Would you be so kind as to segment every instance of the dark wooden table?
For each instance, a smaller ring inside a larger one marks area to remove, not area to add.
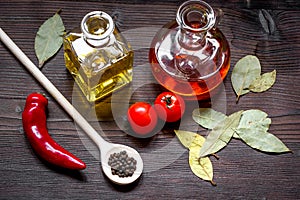
[[[216,96],[212,102],[190,102],[182,123],[168,125],[154,137],[141,140],[128,136],[114,117],[115,109],[110,110],[110,103],[115,108],[128,106],[128,102],[121,98],[107,98],[95,105],[89,105],[83,100],[72,78],[65,68],[62,48],[41,70],[107,140],[130,145],[142,153],[145,160],[145,171],[139,181],[129,186],[117,186],[108,181],[101,170],[97,149],[59,105],[16,59],[4,45],[0,42],[0,83],[0,98],[1,106],[0,119],[0,199],[206,199],[210,198],[221,199],[300,199],[300,42],[300,4],[298,0],[282,1],[236,0],[220,1],[208,0],[214,8],[222,8],[225,14],[219,27],[227,37],[231,48],[231,67],[241,58],[248,54],[255,55],[260,58],[263,73],[277,69],[277,81],[271,89],[264,93],[256,94],[252,93],[242,97],[237,105],[235,101],[235,95],[231,86],[230,77],[225,78],[223,95]],[[82,17],[89,11],[102,10],[112,15],[118,26],[135,48],[134,80],[128,91],[130,102],[139,101],[152,101],[161,90],[153,79],[148,64],[149,43],[157,29],[174,18],[178,7],[182,2],[171,0],[167,1],[147,0],[123,1],[119,0],[109,1],[59,1],[0,0],[0,26],[30,58],[34,63],[38,63],[34,51],[34,42],[35,34],[41,24],[59,10],[67,31],[80,24]],[[253,150],[239,140],[232,140],[228,146],[219,153],[220,160],[213,159],[215,187],[193,175],[188,164],[188,152],[180,146],[172,130],[176,128],[193,131],[206,135],[207,131],[196,124],[191,118],[191,112],[194,107],[206,105],[216,106],[229,114],[242,109],[260,109],[268,113],[272,121],[270,132],[276,135],[292,150],[293,154],[270,155]],[[85,161],[88,167],[80,172],[67,171],[50,165],[37,158],[22,130],[21,115],[26,96],[33,91],[45,93],[49,100],[48,128],[51,135],[58,143]],[[276,26],[263,26],[259,19],[259,12],[263,10],[269,13]]]

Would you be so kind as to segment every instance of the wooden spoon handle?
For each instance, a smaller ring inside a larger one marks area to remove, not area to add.
[[[48,79],[38,68],[22,51],[9,37],[0,27],[0,39],[10,50],[26,68],[40,83],[56,100],[73,119],[84,131],[98,146],[99,147],[108,145],[108,141],[107,143],[95,130],[85,119],[73,106]]]

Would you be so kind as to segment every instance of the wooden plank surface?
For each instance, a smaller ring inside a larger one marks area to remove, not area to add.
[[[258,56],[261,61],[263,73],[277,69],[277,80],[274,86],[265,93],[257,94],[252,93],[242,97],[239,104],[235,104],[235,95],[232,89],[229,75],[224,82],[224,91],[225,97],[221,95],[212,102],[199,102],[200,106],[211,105],[224,110],[229,114],[238,110],[256,108],[266,111],[272,120],[270,130],[293,150],[293,154],[271,155],[256,151],[237,140],[232,140],[228,146],[219,153],[220,160],[213,159],[215,187],[193,175],[188,166],[188,153],[177,143],[172,130],[179,127],[186,130],[196,131],[203,135],[208,133],[191,120],[191,110],[198,106],[198,102],[190,103],[182,123],[171,125],[152,138],[145,140],[136,139],[126,135],[112,115],[108,108],[111,100],[114,106],[126,105],[126,100],[115,96],[111,99],[107,99],[95,106],[90,106],[80,99],[80,94],[70,75],[65,68],[62,48],[41,70],[59,89],[91,122],[94,127],[108,140],[133,146],[146,157],[146,171],[136,184],[126,187],[117,186],[110,183],[101,171],[97,149],[84,135],[72,120],[54,100],[31,76],[2,43],[0,43],[0,92],[0,178],[0,199],[158,199],[300,199],[300,193],[300,39],[300,5],[298,1],[251,1],[238,0],[220,1],[209,1],[213,7],[223,9],[225,15],[219,27],[227,37],[231,48],[231,67],[244,55],[250,54]],[[132,94],[131,101],[152,101],[161,90],[152,77],[148,64],[148,48],[153,35],[158,28],[174,18],[178,7],[183,1],[136,0],[132,1],[40,1],[14,0],[10,1],[0,0],[0,25],[33,62],[37,63],[34,51],[34,42],[35,34],[41,24],[59,10],[67,31],[78,25],[86,13],[97,9],[105,11],[112,15],[120,29],[128,38],[135,48],[135,56],[134,79],[132,87],[137,88]],[[32,150],[22,130],[21,115],[26,96],[33,91],[44,92],[49,99],[48,129],[55,140],[87,163],[87,169],[81,172],[71,172],[48,165],[39,159]],[[268,11],[275,23],[275,28],[271,34],[260,24],[259,15],[262,8]]]

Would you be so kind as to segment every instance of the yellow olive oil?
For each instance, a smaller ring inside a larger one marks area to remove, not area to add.
[[[81,29],[77,28],[67,34],[64,38],[64,54],[66,66],[88,101],[93,102],[108,95],[131,82],[132,80],[133,52],[129,44],[114,25],[109,15],[103,15],[102,11],[100,16],[99,13],[91,12],[95,14],[87,16],[82,20]],[[111,29],[111,33],[106,33]],[[108,26],[114,26],[112,28]],[[84,31],[85,27],[87,30]]]

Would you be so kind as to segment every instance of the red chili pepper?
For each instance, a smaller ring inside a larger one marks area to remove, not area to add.
[[[48,133],[46,121],[46,112],[48,101],[42,94],[37,93],[33,93],[27,96],[25,107],[22,116],[23,127],[29,141],[32,147],[39,156],[50,163],[64,168],[75,170],[81,170],[86,168],[86,164],[78,158],[66,150],[54,141]]]

